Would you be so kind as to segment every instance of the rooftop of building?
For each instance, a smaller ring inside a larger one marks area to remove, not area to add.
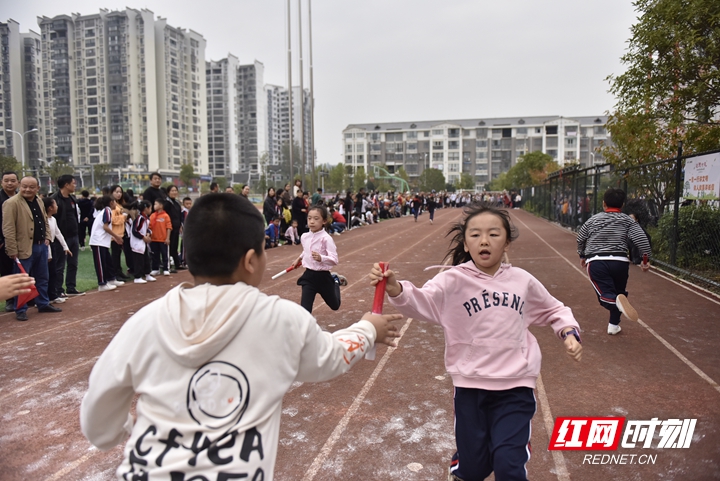
[[[565,120],[582,125],[604,125],[609,118],[603,115],[597,116],[589,116],[567,117],[554,115],[556,116],[549,116],[507,117],[499,118],[453,119],[443,120],[416,121],[350,124],[343,130],[359,129],[370,131],[418,130],[425,130],[442,125],[451,125],[466,129],[471,128],[484,127],[537,126],[553,123]]]

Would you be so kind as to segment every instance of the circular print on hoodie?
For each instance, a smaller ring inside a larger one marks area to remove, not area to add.
[[[193,375],[188,386],[187,399],[187,406],[190,416],[199,424],[209,429],[221,429],[238,423],[246,409],[249,401],[250,388],[246,375],[237,367],[224,361],[212,361],[200,367]]]

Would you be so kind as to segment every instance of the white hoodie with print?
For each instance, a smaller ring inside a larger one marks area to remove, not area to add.
[[[325,381],[344,373],[375,343],[376,331],[370,322],[362,320],[346,329],[331,333],[322,331],[313,317],[294,302],[261,293],[257,288],[240,283],[222,286],[182,284],[142,309],[125,323],[100,357],[92,371],[80,412],[82,432],[92,444],[105,451],[126,440],[123,460],[116,473],[118,479],[137,479],[179,481],[193,479],[242,479],[271,481],[276,457],[283,397],[293,383]],[[138,393],[135,422],[129,413],[132,399]]]

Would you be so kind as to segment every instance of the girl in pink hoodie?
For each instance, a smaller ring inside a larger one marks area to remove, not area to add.
[[[451,462],[450,479],[466,481],[483,480],[494,471],[497,479],[527,480],[526,464],[530,457],[530,438],[531,420],[536,410],[534,390],[541,364],[541,354],[537,341],[527,328],[532,325],[541,326],[550,325],[559,339],[564,340],[567,353],[577,361],[581,358],[579,327],[570,309],[549,294],[543,285],[526,271],[503,262],[503,257],[517,235],[507,212],[480,204],[470,204],[465,209],[465,217],[449,232],[454,234],[448,256],[452,261],[452,267],[438,274],[419,289],[407,280],[398,282],[392,270],[382,273],[377,263],[369,274],[373,285],[385,275],[390,303],[404,315],[443,326],[446,341],[445,364],[455,386],[454,402],[457,451]]]

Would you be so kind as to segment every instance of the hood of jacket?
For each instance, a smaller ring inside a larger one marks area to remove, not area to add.
[[[164,298],[164,309],[159,309],[157,326],[159,342],[171,357],[180,364],[189,367],[196,367],[213,358],[233,340],[252,314],[260,293],[258,289],[243,283],[219,286],[208,284],[195,286],[186,282],[169,291]]]

